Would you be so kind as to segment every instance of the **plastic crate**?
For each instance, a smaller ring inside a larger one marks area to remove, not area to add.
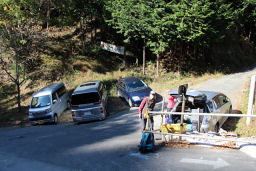
[[[169,133],[170,131],[168,129],[166,124],[162,125],[161,126],[161,132],[164,133]]]
[[[180,133],[180,128],[181,124],[179,123],[177,124],[167,124],[167,128],[169,132],[174,133]],[[186,123],[183,124],[182,133],[184,133],[186,132]]]

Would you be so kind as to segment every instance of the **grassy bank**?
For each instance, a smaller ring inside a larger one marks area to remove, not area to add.
[[[22,111],[20,112],[17,111],[16,98],[16,94],[12,92],[15,88],[13,85],[2,87],[2,92],[3,92],[0,96],[0,103],[1,107],[0,118],[0,123],[14,123],[22,121],[27,119],[27,106],[30,102],[32,95],[40,89],[45,86],[52,83],[57,82],[63,82],[66,86],[70,94],[78,84],[82,82],[93,80],[102,80],[106,84],[108,91],[110,97],[115,98],[117,95],[116,88],[116,84],[119,78],[130,76],[135,76],[140,78],[146,82],[153,90],[160,94],[164,94],[170,89],[175,89],[181,84],[187,83],[191,86],[206,80],[215,78],[223,75],[219,73],[213,74],[206,74],[199,76],[191,75],[189,74],[185,75],[181,75],[177,73],[163,73],[158,77],[155,76],[152,66],[148,66],[146,70],[148,75],[142,75],[140,67],[129,68],[125,70],[121,71],[120,70],[111,72],[107,72],[103,74],[89,70],[86,72],[76,72],[73,74],[68,75],[64,77],[58,81],[47,81],[39,80],[35,81],[33,80],[27,80],[25,84],[21,88],[21,99]]]
[[[237,122],[235,130],[232,132],[242,137],[245,137],[256,136],[256,119],[252,118],[250,125],[246,125],[246,118],[245,117],[241,118]],[[248,106],[249,95],[250,81],[248,81],[245,86],[244,89],[243,94],[242,92],[241,99],[239,100],[240,108],[242,113],[247,114],[247,110]],[[255,114],[255,111],[254,112]]]

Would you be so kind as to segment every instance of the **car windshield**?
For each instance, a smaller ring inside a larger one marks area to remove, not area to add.
[[[51,104],[50,97],[49,95],[44,95],[46,96],[33,97],[32,100],[31,104],[31,108],[38,108],[48,106]]]
[[[89,104],[90,103],[99,102],[100,98],[99,94],[96,92],[92,92],[94,93],[86,93],[82,94],[72,95],[71,102],[72,105]]]
[[[127,84],[127,88],[128,92],[131,92],[143,89],[147,87],[147,86],[143,81],[139,80],[140,81],[134,81]]]

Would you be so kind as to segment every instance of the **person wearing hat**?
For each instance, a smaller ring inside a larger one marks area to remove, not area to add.
[[[141,120],[142,131],[144,131],[146,127],[147,119],[149,119],[150,126],[150,130],[153,130],[154,122],[153,117],[149,117],[147,113],[149,111],[153,111],[154,107],[155,107],[156,99],[156,93],[153,91],[151,91],[149,97],[144,98],[139,107],[139,117]]]

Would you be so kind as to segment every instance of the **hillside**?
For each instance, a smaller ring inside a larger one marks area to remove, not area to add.
[[[132,0],[122,1],[102,1],[102,0],[83,2],[77,0],[71,1],[54,1],[18,0],[4,0],[0,5],[0,56],[0,63],[1,67],[0,76],[0,97],[1,121],[16,120],[17,104],[22,109],[17,116],[18,120],[22,120],[26,113],[26,107],[29,103],[32,94],[44,86],[56,82],[64,82],[70,93],[81,82],[91,80],[102,80],[107,86],[110,96],[116,96],[115,84],[119,78],[133,75],[141,78],[159,93],[171,88],[175,88],[182,83],[197,84],[202,81],[225,74],[235,72],[241,68],[254,64],[256,60],[255,39],[256,35],[255,16],[256,5],[253,1],[239,2],[186,0],[181,2],[160,0],[154,3],[150,1],[136,1]],[[125,47],[127,55],[123,56],[102,50],[100,46],[101,41]],[[142,75],[143,53],[145,56],[146,74]],[[156,66],[159,61],[159,72]]]

